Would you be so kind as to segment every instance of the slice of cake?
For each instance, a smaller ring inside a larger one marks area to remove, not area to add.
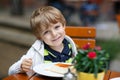
[[[72,65],[68,63],[57,63],[55,64],[54,64],[48,68],[46,69],[48,70],[56,73],[63,74],[67,73],[68,72],[68,68]]]

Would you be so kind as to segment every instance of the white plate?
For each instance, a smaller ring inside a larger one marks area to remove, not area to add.
[[[41,75],[52,77],[63,77],[65,75],[57,73],[47,70],[49,66],[50,67],[55,64],[57,63],[49,63],[47,64],[41,64],[34,67],[33,70],[37,73]]]
[[[115,77],[117,78],[112,78],[109,80],[120,80],[120,77]]]

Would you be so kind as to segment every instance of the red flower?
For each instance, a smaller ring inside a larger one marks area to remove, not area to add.
[[[88,52],[87,56],[89,57],[87,58],[94,59],[95,59],[97,55],[96,56],[96,52],[91,51],[93,52]]]
[[[88,43],[81,48],[85,50],[86,50],[90,48],[90,43]]]

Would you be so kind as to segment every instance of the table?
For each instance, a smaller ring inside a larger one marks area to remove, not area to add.
[[[28,77],[28,75],[24,73],[20,73],[12,75],[11,75],[3,79],[4,80],[62,80],[62,78],[49,77],[36,74],[31,77]],[[120,72],[117,72],[108,70],[105,75],[104,80],[109,80],[111,78],[120,77]]]
[[[23,73],[17,73],[19,74],[14,74],[7,77],[2,80],[62,80],[62,78],[48,77],[36,74],[36,75],[30,77],[29,78],[27,74]]]
[[[112,71],[108,70],[105,75],[104,78],[104,80],[108,80],[112,78],[119,77],[120,77],[120,72]]]
[[[112,78],[119,77],[120,77],[120,72],[108,70],[105,75],[104,78],[104,80],[108,80]],[[33,77],[29,80],[63,80],[60,78],[52,78],[44,76],[37,75]]]

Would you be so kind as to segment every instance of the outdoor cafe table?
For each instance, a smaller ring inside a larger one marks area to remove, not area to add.
[[[34,75],[31,77],[30,78],[27,74],[23,73],[18,73],[20,74],[14,74],[7,77],[2,80],[63,80],[60,78],[50,77],[39,75],[38,74]],[[109,80],[111,78],[120,77],[120,72],[117,72],[108,70],[103,80]]]
[[[19,74],[14,74],[7,77],[2,80],[62,80],[62,78],[50,77],[39,75],[37,74],[33,76],[29,77],[27,74],[23,73],[17,73]]]

